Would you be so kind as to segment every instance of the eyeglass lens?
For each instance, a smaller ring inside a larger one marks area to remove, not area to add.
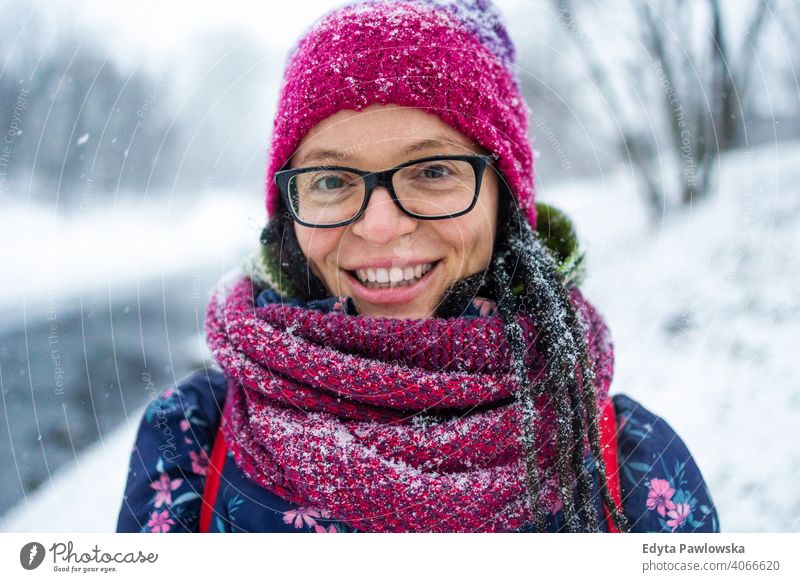
[[[472,204],[476,188],[476,177],[472,164],[463,160],[436,160],[428,161],[404,167],[395,173],[392,180],[394,190],[402,206],[411,213],[429,217],[444,216],[464,211]],[[319,225],[339,223],[353,218],[361,208],[366,194],[366,184],[361,175],[339,170],[317,170],[294,175],[289,183],[289,198],[298,217],[304,222]]]

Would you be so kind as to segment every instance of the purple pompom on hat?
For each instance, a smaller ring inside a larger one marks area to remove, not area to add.
[[[536,210],[534,202],[534,158],[528,135],[530,110],[523,99],[515,69],[515,50],[498,12],[489,0],[370,0],[344,5],[319,19],[299,41],[288,57],[275,119],[268,165],[266,203],[268,216],[274,215],[280,207],[280,194],[273,180],[274,173],[283,168],[307,133],[320,122],[343,109],[359,111],[373,104],[392,104],[422,109],[437,116],[443,121],[489,151],[496,159],[496,166],[534,229],[536,225]]]

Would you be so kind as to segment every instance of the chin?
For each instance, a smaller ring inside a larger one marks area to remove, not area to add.
[[[393,307],[388,305],[374,306],[361,306],[356,303],[356,309],[360,315],[376,318],[399,319],[423,319],[428,318],[434,315],[435,309],[431,308],[415,308],[407,306],[401,306]]]

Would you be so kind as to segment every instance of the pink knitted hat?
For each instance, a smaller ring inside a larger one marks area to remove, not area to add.
[[[300,40],[288,57],[276,115],[268,165],[266,204],[269,217],[277,213],[280,203],[280,194],[273,180],[274,173],[283,168],[306,134],[317,124],[342,109],[360,110],[372,104],[394,104],[422,109],[435,115],[493,154],[497,160],[497,167],[533,228],[537,228],[534,192],[533,155],[528,133],[530,111],[523,99],[514,69],[515,52],[497,11],[489,0],[367,0],[346,5],[320,18]]]

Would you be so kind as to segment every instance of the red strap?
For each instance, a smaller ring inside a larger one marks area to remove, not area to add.
[[[226,457],[227,449],[221,426],[219,426],[215,438],[207,471],[206,480],[201,507],[199,523],[199,533],[205,533],[209,532],[215,502],[218,492],[221,476],[222,468]]]
[[[617,447],[617,427],[615,410],[612,402],[609,397],[600,417],[600,425],[599,425],[601,445],[611,497],[617,508],[622,508]],[[620,533],[613,523],[608,508],[604,502],[603,506],[609,533]]]

